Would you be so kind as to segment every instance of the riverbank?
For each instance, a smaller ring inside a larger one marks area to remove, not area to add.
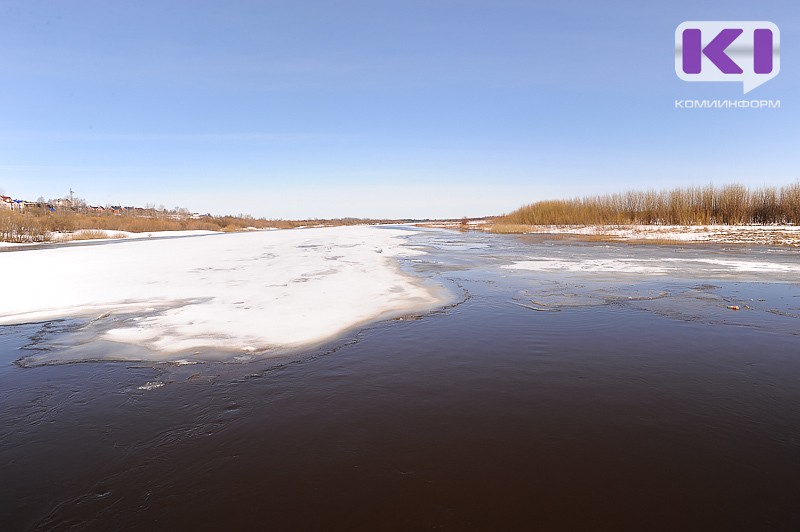
[[[536,234],[566,236],[588,241],[609,241],[657,244],[675,244],[708,243],[766,245],[771,246],[800,247],[800,226],[794,225],[578,225],[533,225],[501,223],[492,219],[478,219],[480,220],[417,223],[416,226],[460,230],[475,230],[501,234]]]
[[[523,226],[503,224],[494,224],[488,229],[493,232],[504,233],[575,235],[590,240],[633,241],[649,243],[708,243],[745,244],[800,247],[800,226],[786,225],[696,225],[689,226],[671,225],[584,225]]]

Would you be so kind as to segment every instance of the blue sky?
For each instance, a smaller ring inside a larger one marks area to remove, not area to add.
[[[794,1],[707,1],[631,2],[486,0],[318,1],[0,1],[0,192],[29,199],[63,197],[71,188],[92,204],[167,205],[214,213],[248,213],[271,218],[332,217],[453,217],[498,214],[539,199],[697,184],[738,182],[753,186],[790,184],[800,179],[800,62],[796,43],[800,34],[800,4]],[[674,73],[674,31],[684,20],[771,20],[781,29],[781,73],[746,97],[781,100],[780,110],[675,110],[675,99],[742,99],[741,85],[732,83],[686,83]]]

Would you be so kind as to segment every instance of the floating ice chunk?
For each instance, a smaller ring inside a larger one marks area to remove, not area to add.
[[[139,390],[149,391],[155,389],[162,387],[166,384],[165,383],[160,381],[152,381],[138,387]]]
[[[198,364],[198,361],[192,361],[184,359],[178,359],[180,360],[171,361],[171,365],[172,364],[176,366],[193,365]]]

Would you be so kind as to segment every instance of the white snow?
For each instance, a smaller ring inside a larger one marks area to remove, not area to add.
[[[749,273],[800,273],[800,265],[793,263],[785,263],[763,260],[759,261],[741,260],[682,258],[634,259],[630,258],[600,259],[581,259],[567,260],[533,257],[528,260],[517,261],[512,264],[503,266],[504,269],[552,272],[598,272],[602,273],[659,275],[682,272],[702,271],[706,274]]]
[[[502,267],[509,269],[544,271],[591,272],[638,273],[643,274],[667,274],[668,268],[655,265],[657,261],[653,261],[637,259],[587,259],[570,261],[538,258],[531,260],[520,261]]]
[[[526,233],[562,234],[607,236],[614,239],[625,240],[674,241],[699,242],[744,243],[770,245],[800,246],[800,226],[792,225],[714,225],[700,226],[656,225],[539,225],[537,226],[526,226]]]
[[[219,232],[204,230],[157,231],[145,232],[140,233],[114,230],[92,229],[82,229],[72,232],[63,233],[55,232],[48,233],[50,240],[46,242],[26,242],[22,243],[0,242],[0,247],[26,247],[39,246],[51,244],[59,244],[85,241],[90,239],[81,238],[83,234],[92,234],[91,241],[100,242],[106,240],[160,238],[182,236],[196,236],[214,234],[219,234]],[[104,233],[106,238],[96,238],[97,233]],[[244,230],[250,230],[249,227]]]
[[[126,240],[95,246],[74,246],[0,253],[0,271],[5,282],[0,302],[0,326],[69,317],[135,313],[141,318],[123,322],[125,327],[106,330],[99,339],[134,344],[165,354],[210,349],[249,353],[275,347],[288,347],[323,341],[359,324],[386,317],[427,311],[446,303],[450,296],[442,289],[432,287],[401,271],[394,257],[423,254],[404,245],[403,230],[360,226],[208,235],[190,238]]]
[[[725,271],[748,272],[779,272],[783,273],[796,272],[800,273],[800,265],[788,263],[783,263],[760,261],[730,260],[718,259],[692,259],[668,258],[662,260],[666,262],[681,263],[698,263],[711,266],[713,270]]]
[[[169,231],[160,231],[142,232],[138,233],[134,232],[111,230],[96,230],[89,229],[85,230],[79,230],[72,234],[68,234],[79,238],[81,233],[86,232],[101,232],[105,233],[108,239],[117,239],[121,238],[132,239],[159,238],[181,236],[198,236],[203,235],[218,234],[218,232],[205,230],[191,230]],[[54,234],[54,240],[58,241],[58,234]]]

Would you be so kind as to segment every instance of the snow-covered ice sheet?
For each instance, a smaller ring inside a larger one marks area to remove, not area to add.
[[[248,353],[276,347],[291,347],[323,341],[357,325],[390,316],[429,311],[449,302],[447,293],[401,271],[394,257],[421,254],[405,246],[404,230],[361,226],[209,235],[178,239],[123,241],[101,245],[28,250],[0,254],[0,271],[5,284],[0,302],[0,326],[70,317],[135,316],[119,322],[124,326],[104,329],[98,340],[134,344],[168,360],[171,354],[210,349]]]
[[[516,261],[512,264],[504,265],[503,268],[515,270],[526,270],[548,272],[586,272],[620,274],[658,275],[688,273],[701,270],[705,275],[747,273],[771,273],[800,274],[800,264],[793,262],[782,262],[777,258],[768,260],[764,257],[760,260],[681,258],[668,257],[648,259],[628,258],[630,257],[594,259],[590,258],[556,259],[541,257],[533,257],[528,260]]]
[[[631,259],[590,259],[560,260],[544,258],[537,258],[530,260],[520,261],[502,267],[509,269],[541,271],[593,272],[606,272],[652,274],[663,274],[668,272],[666,267],[658,265],[655,260]]]

